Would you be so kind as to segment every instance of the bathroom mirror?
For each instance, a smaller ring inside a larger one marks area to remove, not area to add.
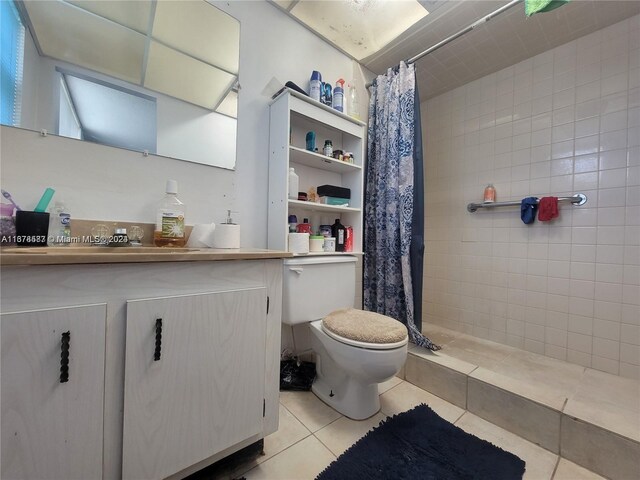
[[[143,152],[229,169],[235,167],[240,22],[204,0],[4,0],[0,2],[2,10],[2,124]]]

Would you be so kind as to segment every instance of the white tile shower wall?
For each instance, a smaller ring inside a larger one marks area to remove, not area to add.
[[[424,309],[426,321],[526,350],[627,377],[640,377],[640,19],[637,15],[434,98],[421,104],[425,140],[426,238]],[[523,225],[517,207],[467,213],[466,203],[481,201],[485,185],[494,183],[499,201],[519,200],[528,196],[567,196],[580,191],[589,197],[585,206],[560,205],[560,217],[550,222]]]

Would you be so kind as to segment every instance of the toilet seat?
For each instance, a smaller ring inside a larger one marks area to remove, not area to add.
[[[389,350],[399,348],[409,343],[406,327],[401,323],[389,317],[376,313],[353,309],[344,309],[332,312],[322,320],[322,331],[335,340],[344,344],[360,348],[376,350]]]

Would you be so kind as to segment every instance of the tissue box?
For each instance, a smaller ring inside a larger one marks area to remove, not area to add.
[[[317,187],[317,194],[322,197],[334,197],[346,199],[350,199],[351,195],[351,192],[349,188],[342,187],[331,185],[323,185]]]

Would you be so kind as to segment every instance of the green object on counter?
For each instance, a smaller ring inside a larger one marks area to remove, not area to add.
[[[56,191],[51,187],[47,187],[35,208],[32,210],[35,212],[46,212],[50,202],[53,195]]]
[[[526,16],[530,16],[534,14],[539,13],[548,12],[557,8],[569,2],[569,0],[525,0],[525,10]]]
[[[55,192],[55,190],[49,187],[48,187],[43,194],[40,200],[34,210],[36,212],[45,212]]]

